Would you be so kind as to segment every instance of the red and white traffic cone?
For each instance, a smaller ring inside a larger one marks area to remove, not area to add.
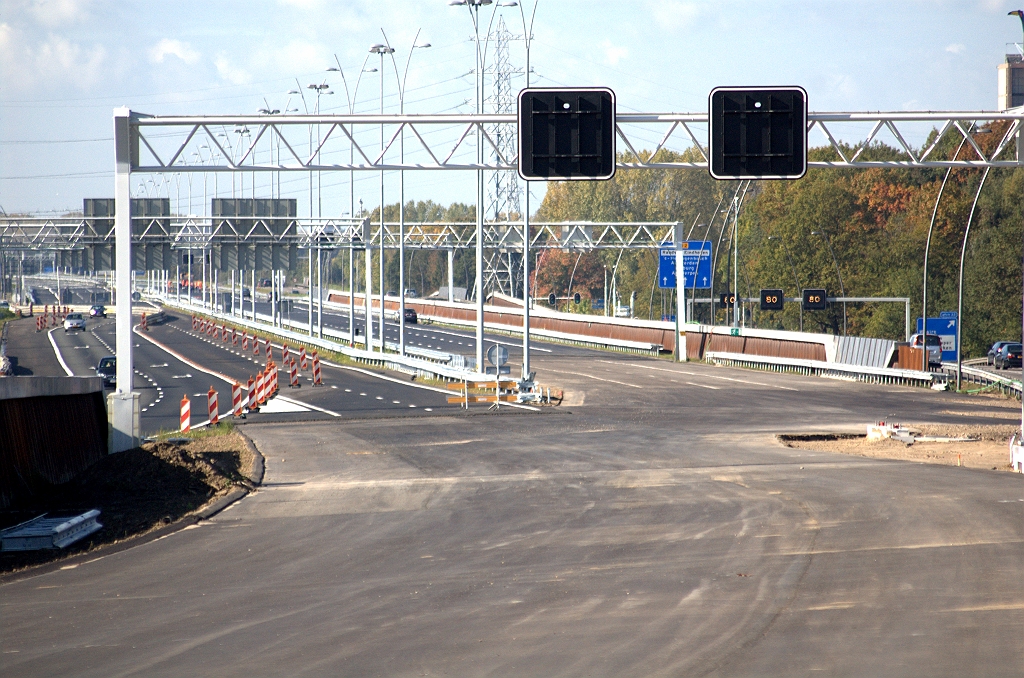
[[[145,313],[142,313],[141,317],[140,326],[140,330],[144,331],[148,331],[147,321],[147,317]]]
[[[207,334],[208,336],[212,336],[215,332],[216,330],[216,326],[212,321],[208,323]]]
[[[222,343],[226,343],[229,341],[230,337],[227,331],[227,328],[222,326],[221,331]]]
[[[192,330],[194,331],[198,329],[199,321],[199,319],[193,314],[191,317]]]
[[[301,365],[301,369],[304,370],[308,369],[307,362],[307,358],[305,346],[300,346],[300,358],[299,358]]]
[[[213,426],[218,424],[219,420],[218,395],[212,386],[208,392],[208,408],[210,425]]]
[[[253,340],[253,355],[259,355],[259,339],[254,333]]]
[[[312,355],[313,383],[313,386],[318,386],[323,385],[321,374],[320,363],[317,352],[313,350]]]
[[[190,402],[187,396],[183,396],[180,407],[180,429],[182,433],[188,433],[190,430]]]
[[[298,371],[295,359],[290,361],[290,388],[298,388],[302,386],[299,382]]]
[[[233,328],[231,332],[231,339],[233,347],[238,345],[238,337],[236,329]]]
[[[247,351],[249,348],[249,342],[248,335],[244,332],[243,331],[242,340],[242,349]]]
[[[270,362],[267,367],[267,371],[269,376],[269,381],[270,385],[267,394],[268,399],[278,392],[278,370],[276,364]]]
[[[36,320],[36,332],[40,332],[42,329],[42,317],[37,317]]]
[[[236,382],[232,386],[232,413],[235,418],[245,418],[242,410],[243,404],[242,386]]]
[[[289,362],[289,348],[287,344],[283,342],[282,347],[282,364],[286,366]]]
[[[248,401],[247,409],[251,412],[257,412],[258,410],[256,383],[252,376],[250,376],[247,383]]]
[[[262,406],[266,401],[266,380],[264,372],[261,371],[257,373],[256,380],[256,398],[258,406]]]
[[[266,359],[268,362],[272,362],[272,344],[269,338],[266,341],[265,347]]]

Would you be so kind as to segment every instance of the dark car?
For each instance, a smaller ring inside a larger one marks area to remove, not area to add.
[[[407,324],[418,324],[418,319],[417,314],[415,310],[411,308],[406,308],[404,312],[404,319]]]
[[[1021,367],[1022,363],[1022,343],[1007,343],[999,349],[994,360],[995,369],[1007,369],[1011,367]]]
[[[103,377],[104,386],[116,387],[116,356],[107,356],[100,359],[96,369],[97,376]]]
[[[105,306],[101,305],[93,305],[89,310],[89,318],[106,318],[107,316]]]
[[[1007,341],[996,341],[989,350],[987,354],[987,365],[993,365],[995,357],[999,350],[1003,346],[1013,342]]]

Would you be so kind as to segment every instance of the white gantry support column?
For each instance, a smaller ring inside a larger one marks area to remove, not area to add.
[[[530,275],[529,257],[530,253],[530,211],[529,182],[525,180],[524,200],[525,208],[523,214],[523,345],[522,380],[530,380],[530,308],[531,304],[529,279]]]
[[[132,142],[130,125],[131,111],[125,107],[114,110],[115,170],[115,238],[116,256],[115,263],[116,297],[116,390],[109,398],[109,416],[111,428],[109,447],[111,453],[129,450],[136,446],[139,434],[135,408],[137,394],[133,394],[132,306],[131,274],[132,270],[131,231],[131,205],[130,182],[133,157],[137,152],[137,144]]]
[[[676,362],[686,362],[687,358],[686,354],[685,335],[681,332],[682,324],[686,322],[684,316],[685,306],[685,282],[682,246],[683,241],[682,224],[677,222],[673,228],[674,251],[675,257],[676,290],[675,330],[674,351]]]

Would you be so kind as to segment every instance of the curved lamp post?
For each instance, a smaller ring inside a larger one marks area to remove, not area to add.
[[[824,237],[830,253],[834,262],[840,286],[840,290],[843,297],[846,297],[845,289],[836,257],[835,257],[828,233],[824,231],[812,231],[811,235],[818,235]],[[843,336],[847,336],[847,314],[846,303],[844,299],[843,306]]]
[[[405,242],[404,185],[404,170],[400,170],[399,237],[399,354],[405,356],[406,341],[405,304],[406,300],[405,287]],[[413,52],[417,49],[425,49],[431,47],[431,43],[417,44],[418,37],[422,29],[418,29],[415,35],[409,51],[402,77],[399,80],[397,64],[394,55],[394,49],[390,51],[398,87],[400,114],[404,114],[404,96],[406,89],[407,76]],[[400,132],[400,163],[404,164],[404,123]],[[386,44],[391,47],[387,37],[382,29]]]
[[[801,286],[794,263],[784,239],[778,236],[768,235],[768,241],[777,241],[781,243],[791,267],[793,273],[797,291],[801,292]],[[799,307],[799,328],[802,333],[804,328],[803,323],[802,302]]]

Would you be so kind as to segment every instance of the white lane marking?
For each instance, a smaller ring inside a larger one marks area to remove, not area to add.
[[[721,387],[717,387],[693,382],[686,382],[687,384],[713,390],[720,390]]]
[[[188,359],[180,354],[154,339],[151,336],[140,333],[137,328],[133,328],[133,332],[159,348],[192,368],[215,377],[225,382],[229,388],[237,381],[227,376],[216,371],[207,369]]]
[[[68,376],[74,376],[73,371],[69,368],[64,360],[60,350],[57,345],[53,337],[53,332],[60,328],[53,328],[48,333],[49,340],[57,358],[60,364]]]
[[[545,366],[544,371],[585,377],[600,381],[608,382],[635,388],[642,389],[642,386],[594,376],[589,374],[556,370],[546,367]]]
[[[709,378],[769,387],[782,390],[799,391],[795,388],[774,385],[766,383],[727,377],[716,375],[709,375],[680,370],[669,369],[643,365],[632,363],[624,363],[620,361],[616,361],[598,360],[598,362],[620,366],[624,364],[641,369],[651,370],[691,376]]]
[[[280,396],[270,400],[265,404],[260,407],[260,412],[272,414],[275,413],[288,413],[307,412],[311,410],[303,404],[297,404],[292,401],[283,400]]]

